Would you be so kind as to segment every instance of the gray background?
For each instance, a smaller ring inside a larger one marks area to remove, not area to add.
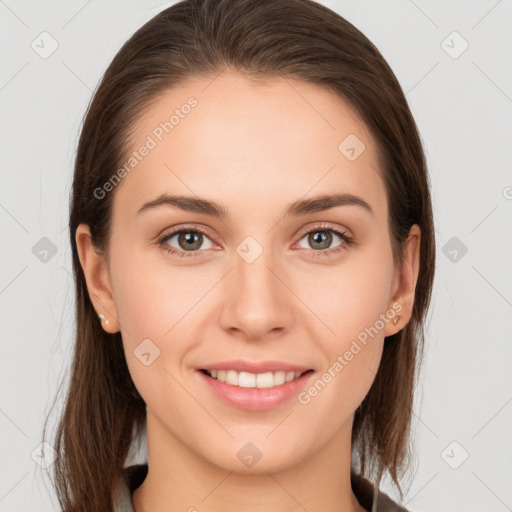
[[[417,453],[405,502],[411,511],[512,511],[512,332],[512,171],[512,1],[338,0],[321,2],[350,20],[377,45],[402,84],[424,141],[432,183],[438,249],[437,270],[430,325],[427,335],[427,355],[414,406],[414,436]],[[68,198],[77,139],[82,117],[99,78],[120,46],[138,27],[173,1],[46,1],[0,0],[0,164],[2,183],[0,190],[0,314],[2,329],[0,368],[0,511],[57,511],[40,459],[41,430],[60,380],[66,377],[73,331],[73,294],[67,226]],[[388,481],[382,489],[397,498]],[[48,56],[53,44],[59,46]]]

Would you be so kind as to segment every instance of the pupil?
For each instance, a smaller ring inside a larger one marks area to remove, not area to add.
[[[199,248],[201,244],[200,242],[198,243],[202,235],[200,234],[195,234],[191,232],[187,232],[180,235],[180,243],[185,242],[187,249],[195,249]]]
[[[324,249],[329,247],[330,243],[330,237],[332,236],[329,232],[325,231],[320,231],[316,232],[312,235],[313,243],[318,243],[321,245],[320,249]],[[323,241],[323,246],[322,244]]]

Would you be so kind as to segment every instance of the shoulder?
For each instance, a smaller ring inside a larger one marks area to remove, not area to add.
[[[148,466],[146,462],[145,464],[138,464],[130,466],[124,468],[124,472],[118,486],[117,495],[114,504],[114,512],[134,512],[134,510],[131,498],[133,493],[143,482],[148,472]]]
[[[362,476],[352,472],[351,475],[351,483],[352,489],[362,507],[366,509],[369,512],[409,512],[408,510],[392,500],[389,496],[378,489],[375,488],[372,483]]]

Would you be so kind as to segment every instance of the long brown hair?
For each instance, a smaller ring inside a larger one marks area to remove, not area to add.
[[[408,104],[395,75],[374,45],[355,27],[338,14],[312,0],[184,0],[165,9],[140,28],[119,50],[102,78],[85,115],[78,145],[71,194],[69,230],[76,292],[76,330],[70,380],[63,410],[52,446],[57,452],[52,475],[62,509],[66,512],[112,511],[113,484],[120,478],[133,440],[143,432],[146,415],[145,403],[135,387],[126,364],[120,333],[108,334],[102,328],[90,299],[74,238],[79,223],[89,224],[94,245],[107,254],[114,190],[98,201],[94,191],[108,181],[126,160],[131,131],[139,116],[160,94],[192,76],[213,77],[227,69],[235,69],[252,78],[289,77],[316,84],[336,93],[356,110],[378,143],[380,169],[388,194],[390,237],[396,264],[401,263],[403,245],[413,223],[421,228],[420,267],[412,316],[406,327],[386,340],[380,366],[371,389],[354,415],[352,446],[362,474],[378,485],[387,470],[403,497],[400,481],[411,456],[410,431],[414,390],[423,353],[424,327],[432,290],[435,262],[435,242],[429,180],[421,140]]]

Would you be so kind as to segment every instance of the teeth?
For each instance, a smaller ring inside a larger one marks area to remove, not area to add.
[[[207,372],[210,376],[228,384],[241,387],[252,388],[268,388],[280,385],[298,378],[304,372],[286,372],[284,371],[270,372],[259,374],[255,374],[247,372],[238,372],[234,370],[207,370]]]
[[[236,371],[232,370],[228,370],[227,369],[226,374],[225,382],[228,384],[234,385],[238,385],[238,374]]]

